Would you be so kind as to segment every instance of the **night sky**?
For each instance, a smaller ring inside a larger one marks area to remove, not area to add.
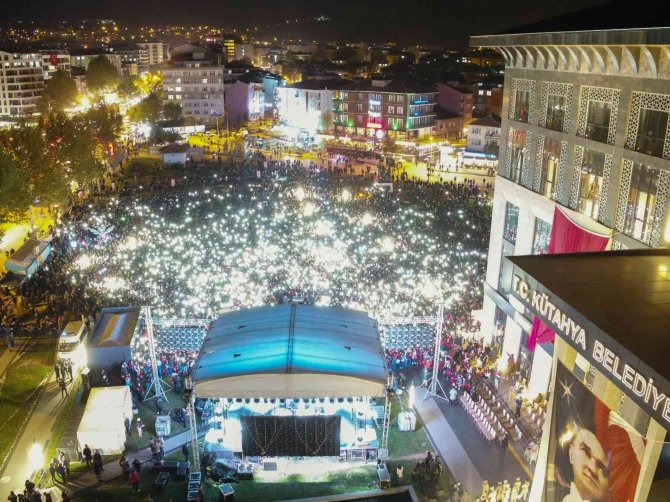
[[[423,43],[453,47],[466,47],[470,35],[495,33],[605,2],[605,0],[563,0],[556,2],[537,0],[403,0],[284,0],[280,1],[262,0],[59,0],[2,0],[2,15],[5,19],[48,20],[94,18],[111,18],[127,25],[137,25],[167,23],[206,23],[210,25],[243,27],[256,26],[262,31],[268,23],[284,22],[282,36],[311,38],[319,35],[321,39],[327,38],[376,41],[393,40],[403,44]],[[305,19],[320,15],[331,16],[331,23],[306,23],[285,25],[286,19]]]

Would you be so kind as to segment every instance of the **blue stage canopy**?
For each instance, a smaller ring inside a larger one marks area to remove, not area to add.
[[[197,397],[273,398],[305,398],[362,396],[383,397],[388,374],[377,323],[362,312],[336,307],[321,307],[302,305],[283,305],[247,309],[226,313],[213,323],[202,345],[192,378]]]

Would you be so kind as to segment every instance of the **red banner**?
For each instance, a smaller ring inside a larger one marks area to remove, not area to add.
[[[556,207],[554,213],[551,236],[547,254],[556,254],[604,251],[610,237],[588,231],[570,219],[560,208]],[[529,350],[533,351],[537,343],[553,342],[556,334],[543,322],[535,316],[527,344]]]

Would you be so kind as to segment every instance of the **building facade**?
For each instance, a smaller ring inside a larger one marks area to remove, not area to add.
[[[438,106],[462,117],[464,125],[468,124],[472,121],[473,103],[473,92],[470,90],[458,85],[458,82],[437,83],[435,87],[436,93],[436,102]]]
[[[41,50],[43,75],[44,80],[50,79],[57,70],[62,70],[69,74],[71,70],[71,64],[69,51],[65,49],[52,49],[48,50]]]
[[[42,65],[43,57],[40,52],[12,52],[0,49],[0,117],[15,118],[28,117],[37,112],[37,104],[42,94],[44,87],[44,74]]]
[[[282,124],[307,131],[311,134],[316,133],[326,133],[332,130],[333,119],[334,88],[338,83],[322,80],[311,80],[276,88],[276,103],[278,118]]]
[[[174,61],[171,65],[165,66],[161,69],[163,78],[163,91],[167,101],[174,101],[182,105],[183,115],[188,122],[203,123],[212,123],[223,116],[225,111],[224,104],[224,66],[216,65],[206,60],[192,60],[190,61]]]
[[[467,127],[467,142],[464,157],[479,157],[494,160],[498,158],[501,123],[493,117],[485,117],[470,122]]]
[[[586,232],[610,237],[607,249],[630,249],[670,245],[669,209],[670,171],[670,29],[656,29],[484,36],[471,38],[471,45],[495,48],[505,57],[505,79],[502,109],[501,137],[482,313],[482,335],[501,343],[503,355],[513,355],[530,396],[548,392],[553,344],[541,344],[529,352],[527,342],[535,317],[510,294],[512,267],[506,256],[546,254],[551,243],[553,221],[559,210],[574,226]]]
[[[144,68],[151,66],[162,64],[168,60],[170,56],[169,49],[169,45],[162,42],[147,42],[138,44],[139,50],[139,65]]]
[[[432,88],[398,81],[368,80],[338,87],[334,96],[334,134],[364,138],[381,139],[385,137],[409,141],[429,137],[433,134],[435,115],[435,92]]]
[[[265,96],[262,82],[238,80],[224,85],[225,95],[226,115],[231,125],[238,125],[248,121],[253,122],[261,119],[265,117]]]

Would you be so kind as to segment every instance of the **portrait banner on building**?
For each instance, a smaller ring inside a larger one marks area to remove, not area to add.
[[[645,439],[639,432],[621,418],[619,414],[611,410],[564,366],[558,362],[554,394],[544,498],[544,502],[634,502],[641,463],[646,444]]]

